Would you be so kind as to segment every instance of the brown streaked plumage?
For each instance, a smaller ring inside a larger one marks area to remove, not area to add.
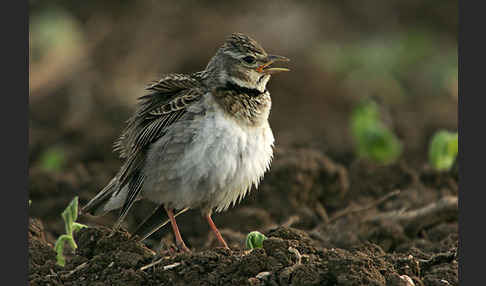
[[[144,239],[170,221],[179,247],[183,250],[188,250],[180,234],[175,217],[189,208],[199,208],[222,245],[228,247],[211,218],[212,211],[219,212],[240,201],[253,186],[257,186],[264,173],[269,167],[272,157],[273,135],[267,121],[272,102],[266,85],[272,74],[288,70],[270,66],[277,61],[289,61],[285,57],[268,55],[256,41],[241,33],[235,33],[230,36],[209,62],[205,70],[191,74],[170,74],[146,87],[149,94],[141,97],[137,108],[119,139],[114,144],[124,162],[117,174],[82,210],[98,215],[117,209],[121,209],[115,228],[120,225],[135,201],[144,198],[157,203],[158,207],[149,215],[136,232]],[[164,222],[160,217],[163,209],[170,219]],[[174,213],[177,208],[182,211]]]

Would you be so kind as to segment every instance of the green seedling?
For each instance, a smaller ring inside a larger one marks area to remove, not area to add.
[[[43,169],[47,171],[56,172],[60,171],[65,161],[65,155],[63,150],[62,149],[53,147],[43,152],[40,158],[40,164],[42,168]]]
[[[57,253],[57,264],[64,267],[65,265],[65,258],[63,254],[64,247],[65,243],[69,244],[73,250],[77,249],[77,245],[75,241],[73,236],[73,232],[80,230],[79,229],[87,227],[87,226],[76,222],[78,214],[78,197],[76,196],[62,213],[62,217],[64,221],[65,225],[66,234],[61,235],[57,240],[55,244],[54,248]]]
[[[458,132],[454,133],[442,130],[437,132],[436,132],[431,141],[429,146],[429,150],[428,154],[429,158],[429,164],[436,170],[441,171],[445,171],[450,169],[453,165],[457,155],[458,151]]]
[[[360,104],[352,111],[351,118],[351,129],[352,135],[356,143],[356,150],[359,157],[367,158],[379,163],[387,164],[392,163],[399,157],[402,151],[402,144],[392,131],[389,130],[385,124],[381,121],[378,105],[373,101],[367,100]]]
[[[249,249],[262,248],[263,246],[263,241],[268,238],[267,237],[261,233],[257,231],[252,231],[247,235],[246,242],[246,247]]]

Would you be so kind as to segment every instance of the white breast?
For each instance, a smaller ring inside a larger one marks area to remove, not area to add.
[[[185,141],[174,135],[168,134],[156,143],[150,152],[158,155],[150,155],[151,161],[147,162],[145,173],[146,179],[144,188],[145,196],[154,201],[179,209],[187,207],[194,208],[202,208],[207,211],[214,209],[218,212],[224,210],[244,197],[252,187],[258,185],[265,172],[269,169],[273,154],[274,138],[266,118],[260,126],[249,126],[238,122],[231,116],[226,113],[208,97],[201,105],[192,107],[190,111],[196,113],[202,110],[206,111],[200,117],[185,123],[181,130],[173,129],[174,134],[185,134],[184,138],[191,138],[182,149],[177,141]]]
[[[208,209],[216,208],[217,212],[224,210],[244,197],[253,185],[257,187],[264,174],[268,169],[272,160],[274,138],[268,122],[258,127],[242,126],[233,119],[224,114],[221,110],[216,110],[212,113],[207,114],[205,120],[201,121],[198,129],[197,136],[190,148],[186,150],[185,157],[179,164],[179,168],[187,170],[186,174],[192,174],[185,179],[187,185],[196,185],[205,189],[188,191],[200,193],[199,198],[204,198]]]
[[[267,121],[264,125],[257,127],[240,126],[234,121],[221,118],[217,115],[215,118],[215,125],[221,127],[221,134],[220,148],[215,153],[215,157],[219,163],[216,169],[218,173],[225,174],[219,178],[222,190],[215,194],[214,205],[217,211],[224,210],[244,197],[253,185],[257,187],[265,172],[269,169],[273,154],[273,148],[274,138]]]

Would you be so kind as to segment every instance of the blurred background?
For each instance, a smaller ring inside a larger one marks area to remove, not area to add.
[[[458,71],[457,52],[458,3],[454,0],[430,1],[409,0],[405,1],[378,0],[374,1],[92,1],[29,0],[30,39],[29,98],[29,174],[31,179],[30,196],[33,201],[32,214],[46,217],[45,210],[53,207],[54,202],[40,199],[59,195],[65,197],[57,209],[63,209],[73,195],[89,189],[88,195],[79,197],[83,203],[106,183],[119,168],[120,162],[112,150],[112,144],[134,109],[137,98],[144,95],[144,85],[168,72],[187,73],[202,70],[228,35],[234,32],[242,32],[254,37],[268,52],[290,57],[290,72],[273,77],[269,85],[273,100],[270,122],[275,134],[277,146],[303,146],[317,148],[339,163],[348,164],[354,157],[354,142],[350,133],[350,113],[362,98],[372,98],[379,103],[384,121],[403,143],[403,157],[412,164],[422,164],[427,154],[427,145],[434,132],[439,129],[457,130]],[[62,174],[46,176],[46,170],[63,170]],[[60,210],[51,214],[57,218]]]

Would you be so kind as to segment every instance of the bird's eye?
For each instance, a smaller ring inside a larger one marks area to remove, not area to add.
[[[255,63],[256,60],[255,57],[251,56],[247,56],[242,59],[246,62],[246,63],[251,64]]]

